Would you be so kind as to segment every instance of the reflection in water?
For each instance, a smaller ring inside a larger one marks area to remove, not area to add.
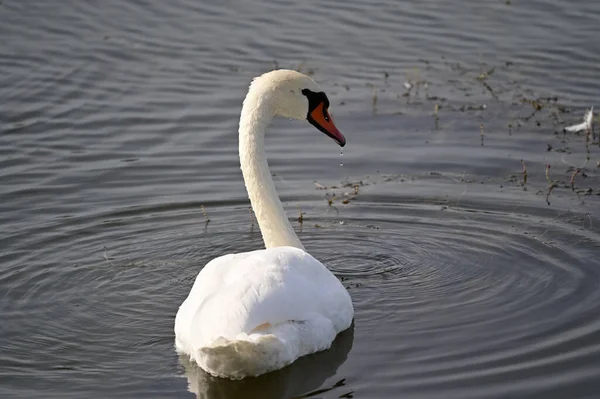
[[[199,398],[206,399],[229,399],[242,398],[247,399],[258,398],[262,399],[289,398],[303,396],[320,388],[326,380],[335,375],[339,367],[345,362],[352,347],[354,336],[354,323],[350,328],[339,334],[329,350],[300,358],[291,365],[283,369],[254,378],[249,378],[241,380],[231,380],[214,377],[204,371],[186,357],[180,355],[180,360],[188,380],[188,389]],[[340,386],[336,383],[333,387]]]

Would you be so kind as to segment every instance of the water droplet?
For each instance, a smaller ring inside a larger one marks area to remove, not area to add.
[[[343,162],[341,159],[340,162],[339,166],[342,167],[343,167]],[[343,148],[340,153],[340,157],[343,157]]]

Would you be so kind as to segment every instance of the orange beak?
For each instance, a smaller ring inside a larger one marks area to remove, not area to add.
[[[307,118],[310,123],[318,129],[333,139],[336,143],[342,147],[344,147],[346,143],[346,140],[342,133],[337,129],[333,122],[333,120],[329,114],[328,111],[323,102],[321,102],[316,108],[309,113]]]

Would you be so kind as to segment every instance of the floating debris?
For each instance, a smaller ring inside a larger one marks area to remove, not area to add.
[[[499,100],[498,96],[496,94],[492,88],[487,82],[488,77],[494,73],[495,69],[495,67],[485,72],[480,73],[476,78],[491,95],[495,100]]]
[[[477,78],[479,80],[484,80],[488,78],[489,76],[493,74],[496,68],[494,67],[492,67],[492,68],[485,72],[480,73]]]
[[[484,104],[480,104],[482,105],[462,105],[462,106],[458,108],[453,107],[452,106],[453,110],[458,110],[462,112],[469,111],[482,111],[486,109],[488,105]]]
[[[377,104],[378,100],[377,91],[377,87],[375,86],[373,86],[372,91],[372,110],[373,114],[376,114],[377,112]]]
[[[299,214],[297,220],[300,224],[301,226],[303,223],[305,218],[304,217],[305,213],[301,211],[299,204],[297,206]]]
[[[523,171],[522,169],[523,176],[523,180],[522,185],[524,186],[527,184],[527,180],[528,176],[526,165],[524,160],[523,159],[521,160]]]
[[[578,167],[577,170],[576,168],[572,174],[570,181],[570,184],[572,191],[575,191],[575,178],[581,171]]]
[[[377,110],[378,94],[377,95],[378,90],[377,86],[373,84],[369,83],[368,82],[367,86],[370,86],[372,91],[372,114],[375,115],[377,114]]]
[[[558,187],[558,183],[554,181],[550,178],[550,171],[551,165],[547,164],[545,174],[546,175],[546,179],[549,185],[548,184],[546,196],[546,201],[548,205],[551,205],[550,200],[550,196],[553,190]]]
[[[435,103],[434,110],[434,115],[433,113],[435,124],[435,129],[438,129],[439,125],[439,103]]]
[[[582,122],[578,124],[570,126],[564,128],[564,132],[573,133],[577,133],[582,131],[586,131],[590,132],[592,130],[593,118],[593,106],[591,109],[585,113],[584,117]]]
[[[108,254],[108,250],[106,246],[104,246],[104,253],[103,255],[106,262],[109,262],[114,259],[113,257],[109,257]]]
[[[481,146],[484,146],[484,136],[485,138],[484,130],[484,126],[482,123],[480,126],[480,134]]]
[[[211,220],[210,219],[208,216],[206,211],[204,205],[201,204],[200,207],[202,213],[205,219],[205,225],[209,225],[207,224],[210,223]]]
[[[327,201],[329,206],[332,206],[336,195],[335,193],[332,193],[330,197],[327,193],[325,197],[325,198]]]
[[[339,189],[339,187],[334,185],[330,186],[325,186],[321,184],[316,181],[313,182],[317,190],[329,190],[327,189],[335,190]]]

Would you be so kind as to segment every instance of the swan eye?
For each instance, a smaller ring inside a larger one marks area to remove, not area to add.
[[[315,109],[316,109],[319,104],[324,104],[324,109],[327,109],[329,106],[329,101],[327,97],[324,92],[320,92],[316,93],[308,89],[304,89],[300,92],[307,97],[309,104],[309,113]]]

